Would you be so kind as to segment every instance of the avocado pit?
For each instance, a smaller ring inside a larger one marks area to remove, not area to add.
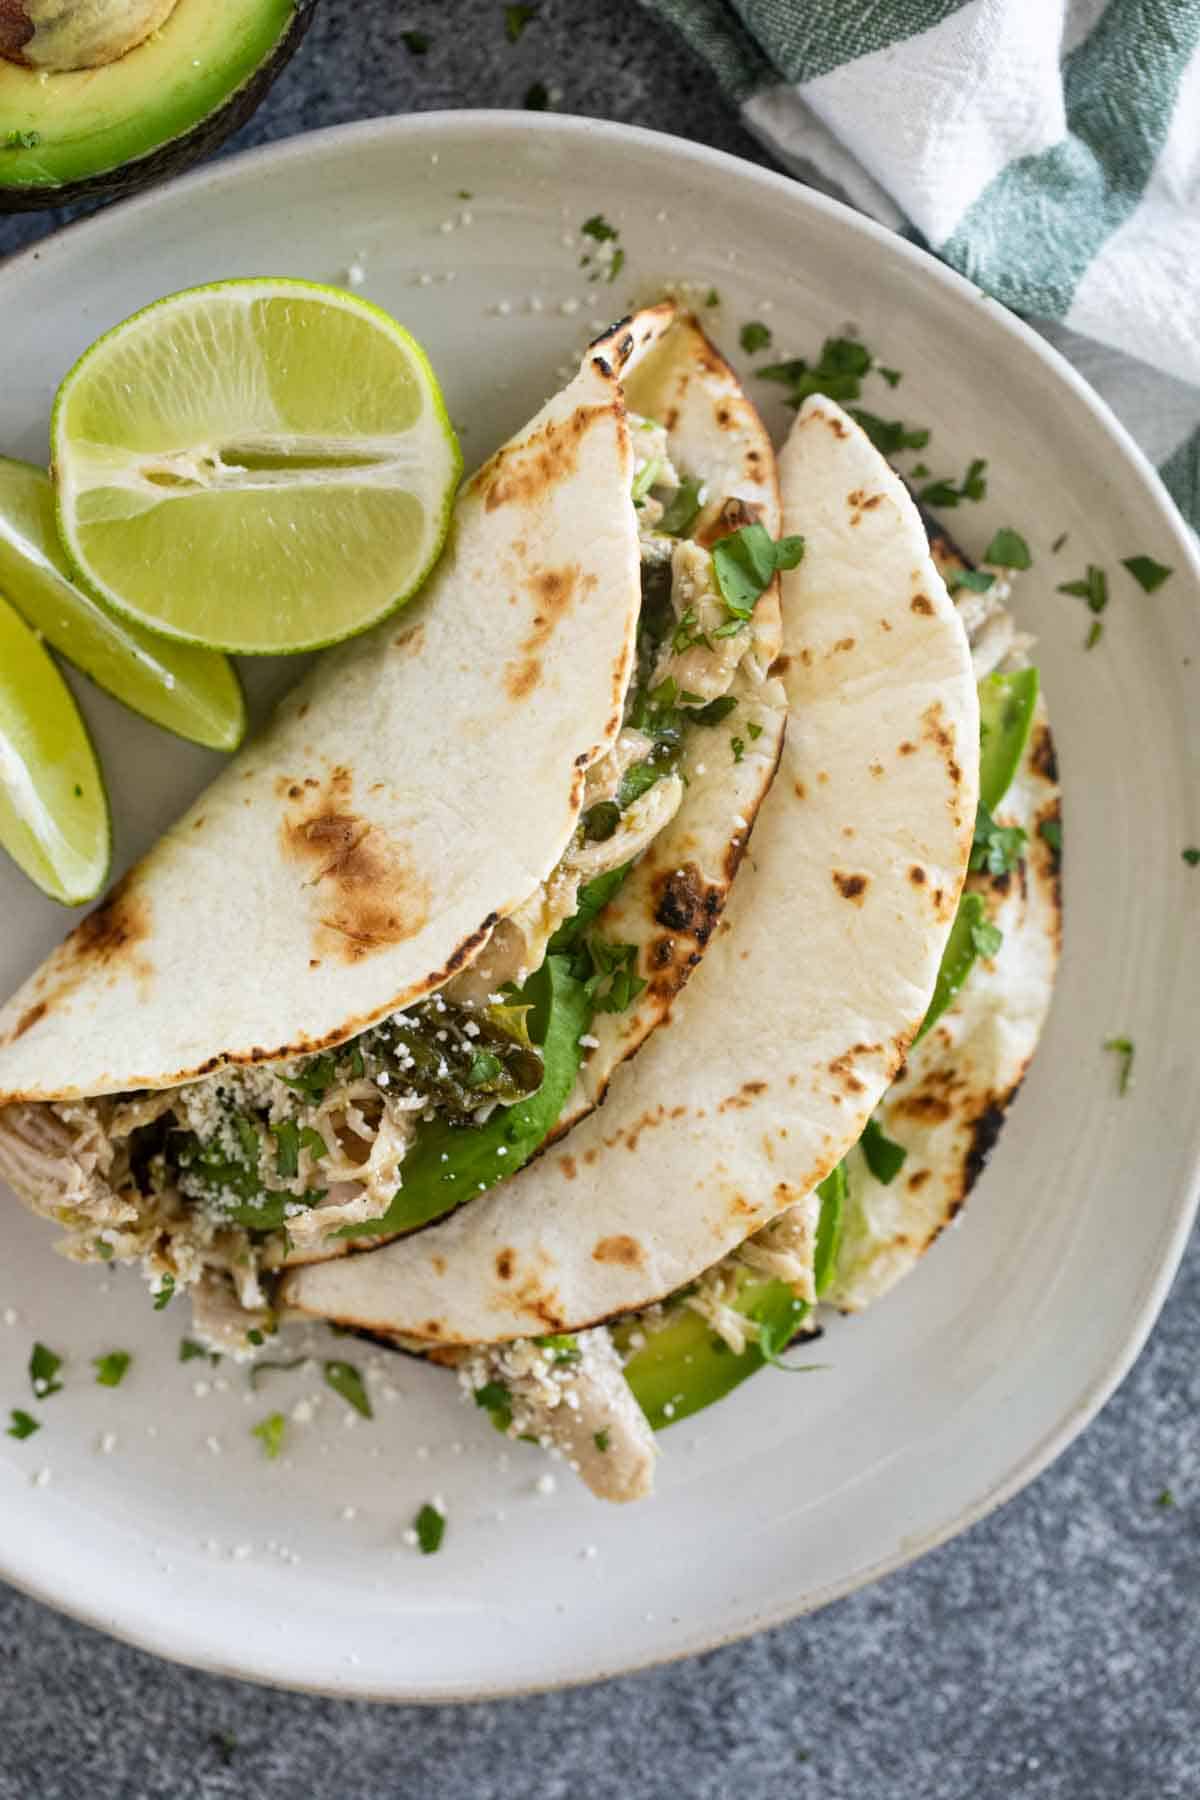
[[[121,58],[162,26],[176,5],[178,0],[0,0],[0,55],[29,68],[56,73],[98,68]]]

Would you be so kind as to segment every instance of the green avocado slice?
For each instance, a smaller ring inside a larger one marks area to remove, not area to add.
[[[0,58],[0,211],[54,205],[89,194],[126,192],[181,168],[242,122],[298,42],[316,1],[312,0],[179,0],[162,28],[119,59],[96,69],[46,74]]]
[[[625,1378],[652,1428],[658,1430],[698,1412],[721,1399],[765,1365],[789,1341],[810,1310],[786,1281],[763,1279],[746,1270],[739,1275],[731,1306],[759,1327],[759,1335],[736,1354],[699,1314],[684,1305],[675,1306],[665,1325],[646,1332],[643,1346],[631,1348],[640,1324],[636,1314],[614,1326],[612,1334],[619,1351],[632,1350],[624,1366]],[[840,1164],[817,1188],[822,1200],[813,1268],[818,1297],[833,1276],[846,1190],[845,1167]]]

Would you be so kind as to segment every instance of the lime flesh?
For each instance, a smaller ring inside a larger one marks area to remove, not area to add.
[[[45,473],[31,465],[0,457],[0,592],[47,642],[121,702],[177,735],[218,750],[234,750],[245,733],[245,701],[234,669],[224,656],[162,637],[106,611],[73,582],[56,534],[53,488]]]
[[[54,408],[52,440],[60,535],[77,577],[102,601],[148,627],[196,644],[257,655],[317,648],[363,630],[417,591],[443,543],[462,462],[435,378],[421,347],[382,311],[337,289],[282,279],[223,282],[166,298],[116,327],[87,351],[61,385]]]
[[[36,635],[11,606],[0,597],[0,844],[39,887],[54,899],[71,906],[95,898],[107,878],[111,851],[110,815],[102,775],[84,722],[62,675]]]

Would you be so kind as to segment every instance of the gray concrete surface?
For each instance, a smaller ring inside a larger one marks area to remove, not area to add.
[[[0,1589],[0,1800],[528,1800],[909,1800],[1189,1800],[1200,1794],[1200,1366],[1200,1243],[1194,1243],[1152,1342],[1127,1384],[1080,1442],[1012,1505],[915,1567],[810,1619],[694,1661],[594,1689],[472,1708],[387,1709],[287,1696],[167,1667]],[[386,112],[479,104],[518,105],[534,80],[561,91],[560,108],[656,126],[762,159],[681,47],[630,0],[547,0],[516,48],[505,43],[502,6],[492,0],[326,0],[307,45],[233,149],[329,123]],[[0,254],[33,240],[51,219],[0,222]],[[412,28],[429,33],[429,53],[411,57],[399,35]]]

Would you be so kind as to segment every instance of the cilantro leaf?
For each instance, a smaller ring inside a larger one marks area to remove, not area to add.
[[[41,1429],[41,1424],[26,1411],[13,1408],[10,1413],[11,1423],[5,1434],[17,1440],[25,1440]]]
[[[536,80],[527,90],[522,104],[526,110],[542,111],[549,108],[549,93],[545,83]]]
[[[755,320],[749,322],[742,326],[739,336],[740,347],[749,355],[770,347],[772,336],[770,329],[764,322]]]
[[[368,1419],[373,1419],[373,1409],[362,1376],[354,1364],[340,1360],[328,1360],[322,1365],[325,1383],[362,1416]]]
[[[979,801],[969,866],[972,871],[986,870],[993,875],[1000,876],[1011,872],[1018,864],[1027,836],[1023,828],[1016,826],[1006,827],[997,825],[985,804]]]
[[[1011,528],[1005,526],[996,532],[984,554],[983,562],[1016,570],[1028,570],[1032,565],[1032,558],[1027,543],[1021,535]]]
[[[287,1426],[286,1416],[278,1411],[269,1415],[251,1429],[251,1435],[261,1441],[266,1458],[274,1461],[282,1452]]]
[[[122,1350],[116,1350],[93,1359],[93,1366],[96,1370],[96,1384],[114,1388],[120,1385],[131,1364],[132,1358],[130,1353]]]
[[[1085,577],[1058,585],[1057,592],[1084,598],[1093,614],[1099,614],[1104,611],[1108,603],[1108,588],[1106,572],[1101,568],[1089,563]]]
[[[921,504],[946,509],[957,507],[963,500],[979,501],[986,496],[987,486],[985,473],[987,465],[984,459],[977,458],[971,461],[961,483],[957,487],[952,478],[943,478],[930,483],[918,491],[917,498]]]
[[[1062,846],[1062,830],[1061,821],[1056,818],[1050,818],[1040,822],[1038,828],[1039,835],[1056,854],[1061,854]]]
[[[281,1178],[288,1179],[297,1176],[299,1165],[299,1128],[294,1121],[286,1120],[271,1128],[276,1144],[276,1171]]]
[[[208,1349],[198,1342],[184,1337],[180,1342],[178,1359],[182,1364],[194,1360],[207,1358],[214,1366],[221,1361],[220,1353]]]
[[[878,373],[887,383],[890,387],[895,388],[902,379],[902,373],[892,368],[878,366]]]
[[[1181,853],[1182,859],[1189,867],[1195,867],[1200,865],[1200,847],[1194,847],[1190,846],[1183,849]]]
[[[291,1372],[303,1366],[311,1359],[307,1355],[302,1355],[288,1361],[256,1361],[250,1369],[248,1376],[249,1385],[252,1390],[257,1391],[262,1377],[267,1373],[282,1372]],[[263,1341],[260,1333],[259,1342]]]
[[[929,428],[909,428],[900,420],[887,420],[866,410],[851,407],[850,415],[882,454],[891,456],[907,449],[923,449],[928,443],[931,434]]]
[[[597,1012],[616,1014],[626,1011],[648,984],[636,974],[639,951],[635,944],[613,944],[593,933],[586,939],[594,971],[584,984],[584,990]]]
[[[731,753],[734,763],[739,764],[744,760],[745,748],[745,741],[739,736],[735,735],[730,738]]]
[[[507,41],[511,44],[518,42],[528,24],[537,18],[539,9],[536,5],[524,4],[511,4],[504,7],[504,24]]]
[[[738,702],[736,695],[728,694],[716,698],[693,710],[688,714],[690,722],[707,727],[713,727],[720,723],[736,709]]]
[[[775,542],[761,523],[755,522],[740,528],[717,542],[711,552],[715,580],[732,621],[748,621],[756,603],[777,571],[795,569],[804,555],[804,539],[799,536],[786,536]]]
[[[1094,619],[1091,624],[1084,645],[1085,650],[1091,650],[1101,638],[1103,630],[1103,625],[1098,619]]]
[[[971,941],[977,953],[986,959],[994,956],[1003,944],[1003,933],[994,923],[985,920],[971,924]]]
[[[707,293],[704,303],[705,307],[710,308],[720,305],[720,296],[718,291],[714,288],[710,288]]]
[[[506,1386],[498,1380],[492,1380],[474,1391],[475,1405],[487,1411],[495,1428],[502,1432],[507,1432],[513,1419],[511,1396]]]
[[[621,886],[632,867],[632,863],[626,863],[595,878],[580,889],[576,897],[576,913],[559,926],[548,944],[548,955],[564,954],[575,947],[594,920]]]
[[[414,1520],[413,1528],[416,1533],[418,1545],[423,1555],[435,1554],[440,1548],[444,1537],[446,1526],[445,1515],[434,1505],[426,1503],[419,1510]]]
[[[804,358],[794,358],[757,370],[760,378],[781,383],[789,388],[788,405],[796,409],[812,394],[821,394],[841,404],[859,398],[863,379],[872,367],[872,354],[857,340],[831,337],[824,342],[819,360],[812,366]]]
[[[611,225],[602,214],[596,214],[585,220],[580,228],[583,235],[587,236],[597,242],[616,240],[619,234],[618,230]]]
[[[1168,579],[1174,570],[1145,555],[1136,555],[1122,560],[1122,564],[1147,594],[1152,593]]]
[[[602,1454],[607,1453],[610,1447],[611,1433],[609,1428],[605,1428],[593,1433],[593,1442],[597,1450]]]
[[[969,892],[961,896],[955,919],[945,945],[930,1004],[914,1041],[919,1043],[954,1000],[979,956],[993,956],[1000,947],[1003,934],[987,920],[983,897],[977,893]]]
[[[995,574],[987,570],[962,568],[951,570],[947,578],[947,588],[952,595],[960,589],[982,592],[988,591],[996,580]]]
[[[56,1378],[63,1365],[63,1358],[39,1342],[34,1345],[28,1365],[31,1384],[35,1397],[42,1400],[62,1390],[64,1384]]]
[[[906,1161],[908,1153],[906,1148],[890,1138],[875,1119],[871,1118],[867,1122],[860,1139],[860,1146],[871,1174],[883,1185],[890,1185]]]
[[[400,33],[402,42],[409,53],[415,56],[424,56],[430,48],[431,40],[426,33],[415,30],[407,30]]]
[[[658,782],[668,771],[668,765],[650,760],[645,760],[630,765],[619,780],[617,800],[618,811],[626,809]]]
[[[1135,1053],[1134,1041],[1124,1035],[1106,1040],[1103,1046],[1105,1050],[1118,1056],[1120,1063],[1118,1081],[1118,1091],[1121,1096],[1125,1096],[1130,1084]]]

